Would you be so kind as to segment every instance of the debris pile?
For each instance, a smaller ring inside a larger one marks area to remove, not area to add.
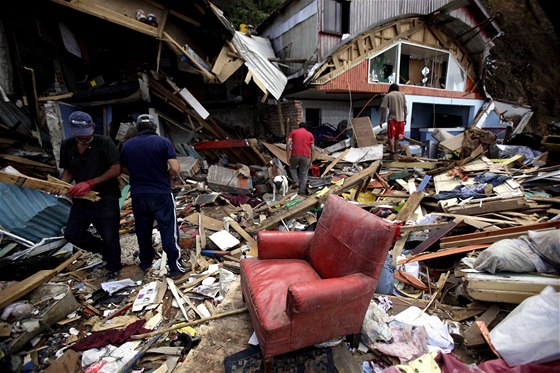
[[[183,172],[173,179],[182,257],[190,271],[178,280],[169,279],[157,228],[152,234],[159,258],[145,274],[139,270],[131,204],[125,175],[121,176],[122,194],[120,230],[124,265],[118,281],[107,281],[101,257],[74,247],[60,236],[68,210],[54,209],[57,235],[37,240],[30,228],[20,229],[3,223],[0,265],[4,269],[0,294],[1,319],[0,336],[12,363],[27,369],[52,369],[67,360],[87,371],[124,371],[134,368],[173,370],[178,364],[188,364],[189,351],[207,347],[198,327],[246,311],[244,307],[228,308],[227,297],[238,297],[239,262],[246,257],[259,255],[255,233],[261,230],[300,231],[313,230],[327,195],[336,194],[371,213],[399,225],[401,233],[387,257],[386,266],[364,322],[361,345],[353,357],[378,371],[400,364],[413,366],[416,359],[434,350],[455,351],[461,360],[479,364],[497,354],[511,364],[514,347],[505,341],[512,332],[509,319],[527,311],[528,301],[545,302],[559,290],[560,198],[556,197],[560,166],[546,164],[546,152],[529,153],[521,149],[506,152],[508,146],[480,143],[466,158],[460,158],[461,147],[452,151],[445,147],[438,160],[410,154],[410,146],[393,160],[383,159],[383,145],[352,147],[344,140],[327,149],[316,149],[315,174],[310,176],[307,195],[301,195],[292,187],[279,189],[273,179],[280,174],[289,180],[284,145],[251,139],[194,143],[198,156],[179,156]],[[66,206],[72,201],[44,193],[53,187],[65,188],[51,173],[53,167],[23,157],[3,156],[10,167],[4,167],[1,175],[2,187],[32,193],[24,198],[49,199]],[[9,197],[4,207],[23,210],[23,202]],[[533,316],[544,323],[548,312],[532,309]],[[521,363],[537,363],[527,358]],[[558,352],[551,351],[544,360]]]

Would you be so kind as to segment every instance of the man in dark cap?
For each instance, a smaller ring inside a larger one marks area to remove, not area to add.
[[[178,242],[178,230],[176,222],[176,207],[171,185],[170,177],[178,174],[180,170],[174,147],[170,140],[157,134],[157,125],[152,115],[143,114],[137,117],[136,126],[138,134],[124,143],[121,155],[124,172],[130,174],[130,181],[133,211],[135,219],[135,230],[139,246],[139,256],[141,269],[146,272],[151,268],[154,259],[155,253],[152,243],[152,231],[155,220],[161,235],[162,247],[166,254],[171,278],[176,279],[181,277],[186,273],[181,261],[181,252]]]
[[[105,262],[108,273],[107,278],[116,279],[121,268],[121,249],[119,239],[119,230],[120,212],[119,203],[120,191],[117,178],[120,174],[120,164],[118,151],[112,140],[105,136],[94,134],[95,125],[90,115],[81,111],[75,111],[69,117],[69,128],[72,136],[62,142],[60,149],[60,166],[63,170],[62,180],[69,183],[74,181],[75,185],[68,190],[68,195],[73,197],[73,203],[66,226],[64,235],[67,240],[81,249],[101,254]],[[98,193],[100,200],[95,202],[81,198],[93,190]],[[88,229],[92,224],[98,236],[93,235]]]

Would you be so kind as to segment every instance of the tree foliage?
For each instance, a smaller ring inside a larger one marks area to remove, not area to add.
[[[220,1],[215,1],[215,4],[222,9],[227,19],[233,24],[236,29],[239,29],[239,25],[243,23],[252,25],[256,27],[268,17],[284,0],[224,0]]]

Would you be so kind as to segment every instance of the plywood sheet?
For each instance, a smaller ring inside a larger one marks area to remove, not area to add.
[[[377,140],[373,131],[373,126],[371,121],[369,117],[361,117],[357,118],[352,118],[352,125],[356,142],[358,147],[366,147],[376,145],[378,144]]]

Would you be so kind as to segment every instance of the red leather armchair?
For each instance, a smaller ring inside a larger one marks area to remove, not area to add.
[[[399,233],[399,227],[384,220],[338,197],[331,195],[326,202],[314,232],[294,232],[262,231],[258,233],[259,257],[240,260],[242,292],[265,359],[343,336],[360,333],[362,323],[383,266],[387,252]]]

